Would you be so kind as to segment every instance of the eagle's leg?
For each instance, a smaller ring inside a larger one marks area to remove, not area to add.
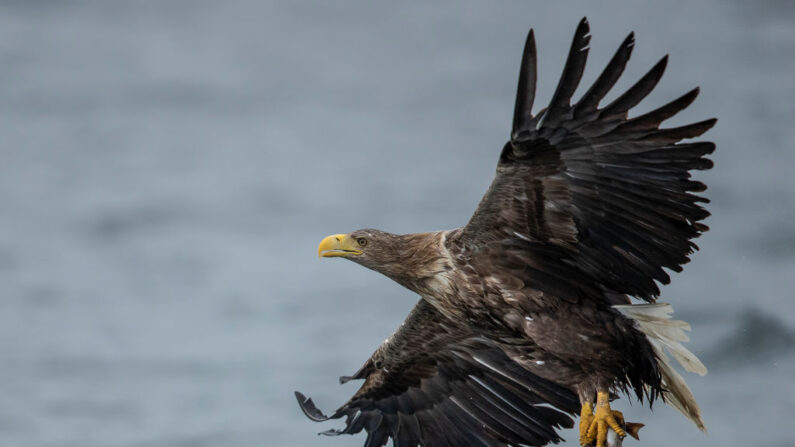
[[[590,402],[583,403],[581,415],[580,428],[580,444],[584,446],[589,445],[596,441],[596,447],[605,447],[607,438],[607,431],[609,426],[618,436],[623,437],[627,434],[618,422],[623,420],[622,412],[614,411],[610,408],[609,399],[609,392],[605,390],[603,391],[598,391],[595,410],[592,409]]]
[[[580,445],[584,446],[589,444],[587,433],[594,418],[592,404],[589,400],[582,403],[580,416],[579,427],[579,439]]]

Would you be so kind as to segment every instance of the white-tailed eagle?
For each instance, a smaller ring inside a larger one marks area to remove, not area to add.
[[[715,118],[679,127],[661,128],[661,123],[689,105],[698,95],[698,88],[652,111],[630,118],[627,113],[657,85],[667,64],[666,56],[624,93],[608,104],[599,105],[622,74],[635,44],[630,33],[592,86],[573,104],[571,100],[584,71],[590,40],[588,20],[583,19],[577,28],[563,73],[549,105],[532,114],[536,82],[536,47],[532,29],[528,35],[521,66],[511,136],[500,154],[496,176],[468,224],[458,229],[401,235],[368,229],[330,236],[320,242],[319,256],[345,258],[386,275],[421,297],[401,327],[352,376],[340,380],[361,379],[364,383],[351,399],[327,417],[310,400],[296,392],[302,410],[314,421],[345,418],[345,427],[326,434],[352,434],[367,431],[366,446],[383,446],[391,439],[394,446],[538,446],[561,441],[556,429],[573,426],[571,415],[580,414],[580,444],[604,446],[609,427],[619,435],[635,434],[640,424],[627,424],[609,402],[619,394],[628,392],[649,403],[661,397],[703,429],[704,425],[694,397],[669,360],[666,350],[687,370],[704,374],[707,368],[684,347],[686,323],[670,319],[671,307],[657,302],[660,284],[671,281],[665,269],[679,272],[697,247],[692,241],[708,228],[700,222],[710,214],[702,207],[705,185],[691,178],[691,171],[709,169],[713,163],[704,157],[716,148],[712,142],[690,141],[714,126]],[[647,303],[632,304],[631,297]]]

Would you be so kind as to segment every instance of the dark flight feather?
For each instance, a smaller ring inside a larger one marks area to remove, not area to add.
[[[330,416],[323,414],[310,399],[296,391],[296,397],[305,415],[314,421],[345,418],[345,428],[322,433],[327,435],[354,434],[366,429],[368,436],[365,445],[381,446],[391,439],[395,446],[401,447],[453,445],[469,445],[474,439],[486,446],[539,445],[562,441],[554,429],[573,426],[573,421],[568,415],[579,410],[578,396],[568,389],[536,376],[518,365],[493,343],[443,316],[422,298],[400,329],[375,352],[356,376],[365,379],[364,383],[351,399]]]
[[[575,116],[579,116],[596,110],[599,102],[610,90],[618,80],[623,72],[630,57],[635,44],[634,33],[630,33],[621,45],[603,71],[591,87],[578,102],[575,107]]]
[[[580,22],[576,30],[564,68],[562,75],[548,107],[545,113],[541,118],[544,127],[554,127],[558,125],[560,121],[569,111],[571,98],[575,91],[582,77],[587,59],[589,49],[590,35],[589,25],[587,19],[583,18]]]
[[[624,93],[601,110],[601,118],[607,118],[615,115],[624,116],[628,110],[635,106],[651,92],[658,83],[664,73],[667,66],[668,56],[666,55],[656,64],[638,81]]]
[[[532,108],[534,101],[537,78],[537,64],[535,39],[533,30],[531,29],[528,34],[525,45],[519,76],[516,99],[512,131],[512,138],[517,138],[519,132],[527,129],[529,123],[532,119]]]
[[[623,72],[634,45],[634,35],[628,36],[593,85],[573,108],[569,103],[583,72],[589,39],[587,22],[583,20],[577,29],[559,85],[548,107],[536,117],[540,124],[535,123],[506,145],[501,156],[495,180],[457,242],[466,253],[482,257],[486,246],[517,241],[530,253],[537,264],[523,280],[539,289],[566,293],[558,284],[543,284],[564,277],[564,281],[578,283],[569,299],[607,300],[603,294],[590,294],[588,290],[609,290],[653,302],[660,292],[656,282],[667,284],[671,279],[663,268],[678,271],[696,247],[691,241],[707,228],[700,222],[710,214],[699,205],[707,200],[691,193],[704,190],[703,184],[692,180],[690,171],[709,169],[713,163],[704,157],[715,149],[709,142],[679,143],[681,139],[697,137],[714,125],[715,119],[669,129],[661,129],[660,124],[691,104],[698,94],[697,88],[663,106],[635,118],[627,119],[627,112],[649,94],[659,81],[667,64],[667,55],[622,95],[600,110],[598,104]],[[493,270],[501,269],[502,257],[493,257]],[[556,254],[550,257],[540,254],[551,250]],[[532,89],[523,85],[518,94]],[[572,265],[578,272],[572,276]]]

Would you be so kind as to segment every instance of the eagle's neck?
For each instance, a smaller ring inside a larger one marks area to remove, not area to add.
[[[381,272],[405,287],[423,296],[440,296],[450,294],[450,285],[447,279],[448,273],[453,269],[453,264],[445,246],[445,240],[449,230],[436,232],[408,234],[398,236],[395,261],[382,266]]]

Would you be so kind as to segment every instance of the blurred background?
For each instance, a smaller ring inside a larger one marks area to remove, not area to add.
[[[608,101],[633,82],[666,53],[672,55],[665,78],[635,113],[645,112],[700,84],[700,99],[668,124],[677,125],[716,116],[721,120],[705,137],[718,143],[714,170],[697,175],[709,185],[711,231],[697,241],[702,249],[662,294],[693,327],[691,347],[711,369],[706,377],[687,375],[711,432],[705,436],[679,414],[659,403],[652,411],[624,399],[616,406],[647,426],[641,433],[644,445],[792,445],[791,416],[795,411],[795,304],[793,298],[795,262],[795,3],[788,0],[677,0],[632,6],[625,2],[456,1],[403,4],[359,0],[290,2],[122,1],[71,2],[1,1],[0,7],[0,446],[355,446],[365,438],[318,438],[316,433],[340,424],[313,424],[302,415],[291,393],[297,389],[311,395],[322,409],[333,410],[353,393],[358,384],[337,385],[337,376],[352,373],[401,322],[417,298],[385,278],[345,261],[317,259],[316,246],[323,236],[369,226],[400,233],[458,227],[467,221],[491,179],[499,152],[509,133],[521,49],[528,28],[535,27],[540,56],[537,108],[548,101],[557,82],[575,26],[582,16],[589,16],[593,36],[584,85],[592,82],[628,32],[635,29],[638,42],[626,73]],[[576,433],[568,430],[566,445],[576,445]]]

